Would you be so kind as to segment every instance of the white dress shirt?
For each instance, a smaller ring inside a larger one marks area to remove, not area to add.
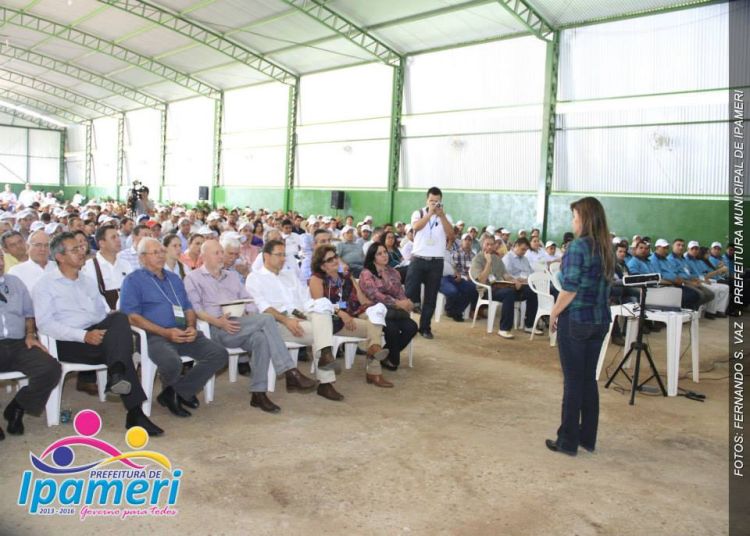
[[[435,257],[444,258],[447,238],[441,219],[437,215],[433,215],[422,229],[414,232],[413,248],[411,253],[413,256],[426,257]],[[412,226],[426,214],[428,209],[426,207],[419,210],[414,211],[411,217],[411,224]],[[451,226],[453,225],[452,219],[450,215],[446,214],[446,218]]]
[[[258,270],[254,269],[248,277],[246,283],[246,287],[253,299],[260,312],[264,312],[270,307],[282,313],[290,313],[296,309],[302,312],[309,311],[312,307],[313,301],[310,295],[308,287],[303,286],[297,275],[288,270],[283,270],[277,275],[263,266]]]
[[[45,274],[55,270],[57,264],[53,261],[48,261],[44,269],[38,264],[30,259],[26,261],[15,265],[8,272],[8,274],[18,277],[25,285],[29,293],[31,293],[38,282]]]
[[[97,252],[96,257],[101,270],[105,290],[111,290],[120,289],[125,276],[131,272],[130,264],[120,257],[116,257],[114,264],[109,262],[102,256],[100,252]],[[92,279],[98,283],[95,267],[93,263],[93,258],[86,261],[82,271],[83,274]]]

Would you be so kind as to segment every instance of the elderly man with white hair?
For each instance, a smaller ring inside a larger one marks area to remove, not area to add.
[[[342,229],[341,236],[342,240],[336,244],[337,253],[341,261],[348,265],[354,276],[358,277],[363,268],[365,255],[364,255],[361,244],[357,243],[355,240],[354,228],[350,226],[346,226]]]
[[[240,255],[241,251],[241,247],[240,234],[233,231],[229,231],[222,234],[219,240],[220,244],[223,249],[224,269],[237,273],[240,277],[242,283],[244,283],[250,271],[250,267],[245,258]],[[208,242],[213,241],[206,241],[202,247]]]
[[[213,240],[204,242],[201,248],[201,254],[204,261],[203,265],[186,276],[185,281],[186,290],[198,318],[209,323],[211,339],[227,347],[241,347],[251,354],[251,406],[274,414],[281,409],[267,397],[268,386],[267,381],[269,364],[273,363],[275,372],[285,375],[289,392],[309,392],[316,388],[316,383],[299,372],[287,350],[274,318],[266,314],[257,314],[253,305],[247,302],[241,315],[233,316],[223,313],[222,304],[243,300],[250,300],[250,295],[236,272],[226,270],[225,253],[220,242]]]
[[[18,277],[24,284],[29,292],[32,292],[37,282],[47,273],[53,271],[56,267],[54,262],[49,260],[49,251],[50,237],[42,230],[37,230],[30,235],[27,241],[29,259],[16,265],[8,270],[8,274]]]
[[[158,240],[148,237],[140,241],[137,249],[143,267],[128,275],[122,283],[120,310],[127,315],[131,324],[146,331],[150,356],[157,366],[165,387],[156,399],[174,415],[180,417],[188,417],[192,414],[183,406],[193,409],[200,407],[196,395],[213,375],[227,364],[228,356],[226,349],[207,338],[196,329],[197,317],[180,276],[164,268],[166,256],[165,248]],[[189,356],[195,360],[195,365],[182,377],[182,363],[180,356]]]

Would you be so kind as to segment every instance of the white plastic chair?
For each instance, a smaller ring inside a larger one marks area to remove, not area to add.
[[[475,326],[480,306],[487,305],[488,309],[487,314],[487,333],[492,333],[495,317],[500,303],[492,300],[491,289],[490,285],[477,282],[470,273],[469,275],[470,279],[476,286],[479,294],[479,298],[476,305],[472,324],[472,328]]]
[[[239,359],[240,355],[247,353],[243,348],[233,348],[225,347],[229,355],[228,364],[228,374],[229,380],[232,384],[237,381]],[[205,320],[197,320],[197,328],[203,333],[205,337],[210,339],[210,325]]]
[[[298,362],[298,356],[300,347],[301,348],[305,346],[302,344],[291,342],[284,342],[296,366]],[[277,374],[273,366],[273,363],[269,363],[268,374],[268,392],[274,392],[277,378]]]
[[[66,375],[71,372],[92,371],[96,371],[99,400],[104,403],[106,400],[105,392],[107,379],[107,366],[103,364],[97,365],[92,365],[66,362],[60,361],[62,372],[58,385],[51,392],[46,405],[47,426],[55,426],[60,424],[61,396]],[[39,333],[39,340],[48,350],[49,354],[56,359],[58,359],[57,348],[55,339],[45,334]]]
[[[556,271],[550,270],[548,272],[550,276],[550,282],[559,293],[563,290],[560,278],[561,271],[560,273],[559,267],[560,263],[554,263],[556,264],[550,265],[550,269],[553,266],[558,266],[558,269]]]
[[[28,379],[23,373],[16,371],[12,371],[10,372],[0,373],[0,381],[15,382],[17,385],[17,390],[19,390],[24,386],[28,385]],[[11,394],[13,386],[9,383],[6,387],[6,392]]]
[[[436,323],[440,322],[441,317],[445,310],[446,296],[442,293],[438,291],[435,313],[434,318]],[[469,319],[471,306],[469,304],[464,311],[463,315],[464,319]]]
[[[157,368],[156,364],[150,359],[147,336],[144,330],[135,326],[131,326],[132,331],[140,336],[140,351],[139,355],[134,353],[134,361],[140,361],[141,371],[141,385],[148,399],[142,403],[143,413],[150,417],[153,399],[153,389]],[[204,400],[206,404],[212,402],[214,398],[215,380],[215,374],[207,382],[204,389]],[[190,362],[194,361],[191,357],[181,356],[182,363]]]
[[[528,283],[531,290],[537,294],[538,306],[537,312],[532,327],[532,332],[529,340],[534,340],[534,332],[540,319],[544,316],[548,316],[551,314],[555,301],[549,290],[551,281],[551,276],[545,272],[533,272],[528,279]],[[550,346],[555,346],[556,342],[556,334],[550,329],[549,338],[550,336]]]
[[[345,369],[351,369],[355,358],[358,344],[366,340],[365,338],[333,335],[332,354],[336,356],[339,348],[343,343],[345,354]],[[314,373],[316,369],[315,360],[312,359],[310,372]]]

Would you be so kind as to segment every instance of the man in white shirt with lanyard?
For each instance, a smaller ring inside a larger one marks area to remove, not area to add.
[[[87,260],[82,270],[83,274],[96,281],[100,293],[105,299],[110,310],[116,310],[119,297],[119,292],[124,279],[132,270],[131,264],[118,257],[121,246],[121,241],[119,233],[113,225],[105,225],[98,228],[95,237],[99,249],[95,257]]]
[[[416,304],[420,304],[421,284],[425,285],[424,298],[421,310],[419,332],[424,338],[432,339],[431,320],[435,309],[437,296],[443,271],[444,257],[447,245],[453,243],[454,237],[453,225],[449,216],[445,214],[442,204],[442,193],[440,189],[432,186],[427,193],[427,206],[412,213],[411,223],[414,234],[414,243],[412,251],[412,257],[407,274],[405,285],[406,295]]]

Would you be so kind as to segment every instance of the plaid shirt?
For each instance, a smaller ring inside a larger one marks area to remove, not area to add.
[[[586,237],[577,239],[570,243],[562,260],[562,286],[564,290],[577,293],[575,297],[567,308],[570,313],[572,320],[583,323],[600,324],[608,324],[611,320],[609,302],[610,285],[603,273],[601,258],[593,252],[593,244],[590,238]]]
[[[469,272],[473,258],[475,254],[471,249],[467,253],[463,248],[459,248],[453,251],[451,260],[454,270],[459,273],[461,277],[467,280],[469,279]]]

